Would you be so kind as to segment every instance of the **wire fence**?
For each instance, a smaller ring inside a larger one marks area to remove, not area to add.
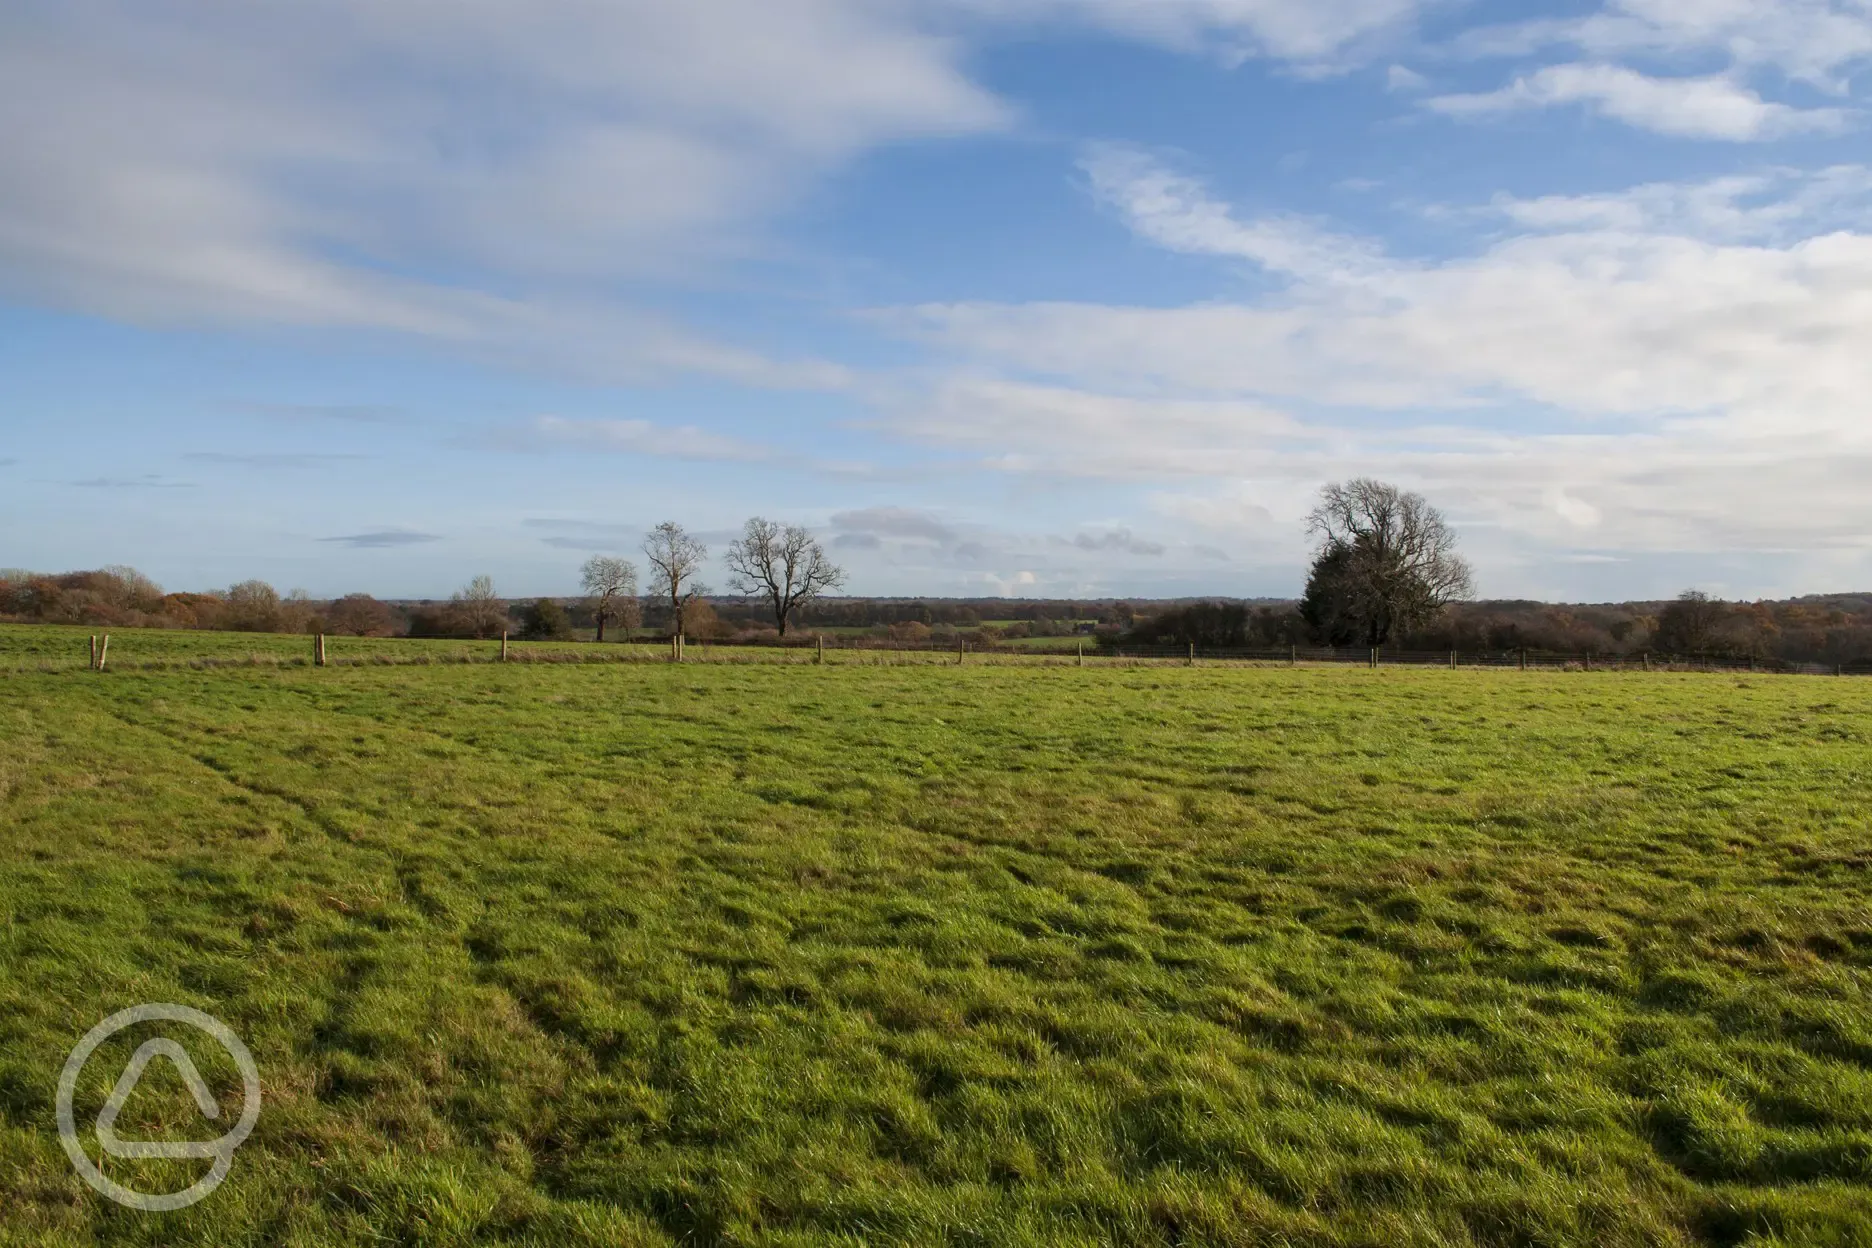
[[[1153,662],[1276,664],[1331,664],[1376,667],[1393,666],[1578,671],[1651,671],[1754,672],[1766,674],[1872,675],[1872,657],[1829,663],[1733,655],[1650,652],[1606,654],[1525,649],[1435,650],[1388,647],[1320,647],[1292,645],[1269,647],[1221,647],[1187,643],[1141,645],[1084,636],[1037,639],[1025,644],[1006,640],[942,639],[904,641],[875,637],[806,637],[769,639],[754,644],[790,649],[877,650],[913,653],[946,652],[962,658],[973,656],[1111,659]]]
[[[1674,654],[1645,652],[1613,655],[1526,650],[1407,650],[1384,647],[1320,647],[1230,648],[1194,645],[1168,646],[1133,646],[1119,644],[1100,651],[1116,657],[1161,660],[1306,664],[1349,664],[1372,667],[1395,666],[1535,670],[1756,672],[1761,673],[1827,675],[1872,675],[1872,658],[1839,663],[1804,662],[1767,657]]]
[[[1872,676],[1872,657],[1829,663],[1730,655],[1691,655],[1645,652],[1610,655],[1521,649],[1427,650],[1386,647],[1219,647],[1187,644],[1136,645],[1082,636],[1013,641],[958,637],[903,639],[869,635],[806,633],[785,637],[713,639],[639,636],[624,640],[525,639],[509,635],[401,638],[162,632],[128,629],[112,634],[64,634],[56,639],[57,650],[8,656],[0,646],[0,670],[156,670],[178,667],[328,667],[508,662],[531,663],[766,662],[950,663],[1031,661],[1049,664],[1305,665],[1600,672],[1708,672]]]

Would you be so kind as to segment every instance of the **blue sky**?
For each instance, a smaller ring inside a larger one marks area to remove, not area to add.
[[[1374,474],[1426,492],[1456,523],[1485,595],[1601,600],[1669,595],[1690,584],[1743,597],[1872,587],[1872,129],[1872,0],[1617,0],[1557,5],[1365,0],[307,0],[287,6],[170,0],[15,0],[0,11],[0,564],[51,570],[129,562],[172,588],[207,589],[254,575],[319,594],[441,595],[484,571],[508,594],[569,593],[588,553],[634,553],[644,528],[674,518],[720,547],[752,513],[812,526],[851,570],[851,593],[1049,596],[1296,593],[1305,573],[1304,514],[1324,481]]]

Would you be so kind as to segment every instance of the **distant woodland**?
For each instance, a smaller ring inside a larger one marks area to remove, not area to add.
[[[582,596],[516,600],[499,597],[484,577],[449,600],[382,600],[361,593],[325,600],[251,580],[211,593],[171,593],[130,567],[52,574],[0,570],[0,621],[377,636],[482,636],[589,637],[595,631],[594,603]],[[1872,659],[1872,593],[1816,595],[1781,601],[1725,602],[1691,592],[1670,600],[1608,604],[1554,604],[1526,601],[1450,602],[1427,623],[1387,639],[1399,649],[1490,651],[1516,650],[1617,655],[1644,652],[1746,656],[1838,664]],[[874,637],[882,644],[939,643],[965,637],[980,646],[1040,636],[1148,644],[1253,647],[1328,644],[1297,600],[981,599],[829,597],[801,606],[793,631],[803,638],[823,630]],[[683,603],[681,628],[690,637],[754,643],[775,640],[774,623],[758,598],[712,596]],[[645,596],[630,627],[611,636],[668,636],[676,624],[669,603]]]

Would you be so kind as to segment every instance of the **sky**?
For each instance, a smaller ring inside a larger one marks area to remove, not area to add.
[[[1734,598],[1872,589],[1872,0],[531,0],[11,0],[0,9],[0,565],[55,570],[130,563],[172,589],[206,590],[254,576],[319,595],[441,596],[484,572],[509,596],[572,593],[591,553],[636,555],[644,529],[676,519],[719,551],[752,514],[809,526],[848,571],[851,594],[1045,597],[1298,594],[1308,559],[1305,516],[1323,483],[1369,474],[1424,493],[1454,524],[1483,596],[1599,601],[1665,597],[1691,585]]]

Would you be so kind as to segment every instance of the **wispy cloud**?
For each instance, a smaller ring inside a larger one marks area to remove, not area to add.
[[[1247,534],[1264,557],[1298,558],[1300,523],[1319,482],[1367,472],[1403,481],[1440,499],[1486,553],[1574,550],[1584,529],[1604,551],[1872,553],[1872,437],[1864,423],[1864,395],[1872,391],[1872,306],[1860,296],[1872,283],[1864,172],[1850,165],[1810,176],[1777,171],[1711,183],[1649,186],[1594,196],[1499,200],[1465,208],[1510,228],[1485,234],[1477,249],[1432,261],[1368,253],[1356,266],[1294,264],[1281,291],[1174,307],[1055,303],[931,305],[902,315],[900,323],[960,360],[949,387],[906,403],[900,427],[909,436],[975,438],[1006,449],[986,461],[1016,472],[1176,481],[1149,504],[1219,548]],[[1108,181],[1112,202],[1148,201],[1132,218],[1141,238],[1222,257],[1257,254],[1260,223],[1234,213],[1197,180],[1128,164],[1142,193]],[[1282,414],[1288,406],[1308,413],[1303,425]]]
[[[1479,215],[1500,214],[1519,227],[1538,232],[1614,231],[1635,234],[1671,234],[1713,242],[1753,242],[1783,245],[1837,230],[1850,230],[1872,222],[1872,168],[1844,164],[1809,173],[1783,169],[1723,177],[1703,182],[1646,184],[1621,191],[1525,198],[1499,194]]]
[[[838,370],[715,342],[623,297],[590,301],[594,279],[692,280],[761,250],[767,222],[806,194],[813,181],[880,144],[917,137],[972,134],[1008,126],[1014,111],[962,71],[963,46],[913,7],[835,0],[810,3],[540,0],[530,5],[386,6],[370,0],[312,0],[297,6],[236,6],[200,23],[126,0],[0,18],[0,272],[0,295],[146,324],[326,328],[386,332],[581,373],[710,372],[767,383],[837,384]]]
[[[440,536],[406,529],[392,528],[317,539],[323,542],[339,544],[361,549],[393,548],[427,543],[441,540]]]
[[[930,511],[885,505],[840,512],[829,517],[835,532],[834,545],[854,549],[885,550],[914,559],[925,559],[934,555],[949,563],[979,565],[989,560],[1003,542],[977,527],[951,523]]]
[[[1002,22],[1028,22],[1045,19],[1076,21],[1178,50],[1210,55],[1232,65],[1254,57],[1283,61],[1304,73],[1329,73],[1360,62],[1403,34],[1420,14],[1433,7],[1432,0],[946,0],[952,6],[969,8]]]
[[[1130,228],[1145,239],[1173,251],[1244,259],[1275,273],[1318,277],[1363,272],[1383,259],[1377,244],[1324,230],[1297,217],[1269,217],[1240,221],[1225,204],[1213,198],[1199,179],[1170,169],[1157,155],[1131,145],[1101,144],[1089,147],[1079,160],[1096,198],[1118,211]]]
[[[1670,136],[1731,141],[1757,141],[1804,133],[1831,133],[1844,129],[1853,114],[1837,108],[1802,109],[1763,99],[1758,93],[1728,76],[1659,79],[1619,65],[1596,63],[1551,65],[1491,93],[1441,95],[1424,102],[1427,108],[1451,117],[1470,118],[1571,104],[1584,104],[1600,114],[1635,127]]]
[[[1863,396],[1872,390],[1872,356],[1858,346],[1872,337],[1872,307],[1859,295],[1872,281],[1872,233],[1840,229],[1830,209],[1800,221],[1804,183],[1783,188],[1778,240],[1737,245],[1701,228],[1695,216],[1664,222],[1639,217],[1636,229],[1604,230],[1597,221],[1491,238],[1480,250],[1431,263],[1375,256],[1365,265],[1302,277],[1278,296],[1160,307],[1067,303],[925,305],[885,319],[974,361],[1066,379],[1057,389],[981,373],[943,414],[990,409],[974,426],[1041,451],[1046,427],[1067,412],[1098,414],[1140,454],[1161,445],[1253,449],[1299,428],[1275,403],[1391,410],[1481,410],[1516,401],[1578,416],[1688,417],[1724,413],[1756,429],[1863,431]],[[1072,439],[1054,438],[1055,462],[1081,454]],[[1333,430],[1311,421],[1304,434],[1329,445]],[[1753,209],[1771,212],[1773,197]]]
[[[949,544],[958,540],[957,530],[931,513],[898,506],[879,506],[836,513],[831,517],[832,526],[843,534],[853,534],[880,538],[885,537]]]
[[[522,520],[522,528],[545,531],[545,536],[540,537],[541,543],[552,548],[593,553],[615,553],[637,549],[649,525],[642,524],[616,523],[567,518],[535,517]]]
[[[1211,475],[1245,469],[1266,449],[1295,442],[1318,442],[1323,435],[1271,405],[1249,400],[1101,393],[1088,389],[964,375],[934,387],[878,396],[893,433],[928,445],[967,447],[982,453],[976,464],[1000,472],[1122,478]]]
[[[1077,533],[1070,539],[1060,538],[1055,540],[1063,545],[1070,545],[1076,549],[1089,552],[1120,553],[1142,556],[1162,556],[1167,548],[1161,543],[1138,538],[1128,528],[1118,527],[1102,531]]]
[[[1854,66],[1872,59],[1872,11],[1860,0],[1607,0],[1598,11],[1574,19],[1545,18],[1473,29],[1458,36],[1453,45],[1458,54],[1479,57],[1528,55],[1550,45],[1572,46],[1595,58],[1653,57],[1682,61],[1726,56],[1741,71],[1772,66],[1789,76],[1843,94],[1846,76]]]

